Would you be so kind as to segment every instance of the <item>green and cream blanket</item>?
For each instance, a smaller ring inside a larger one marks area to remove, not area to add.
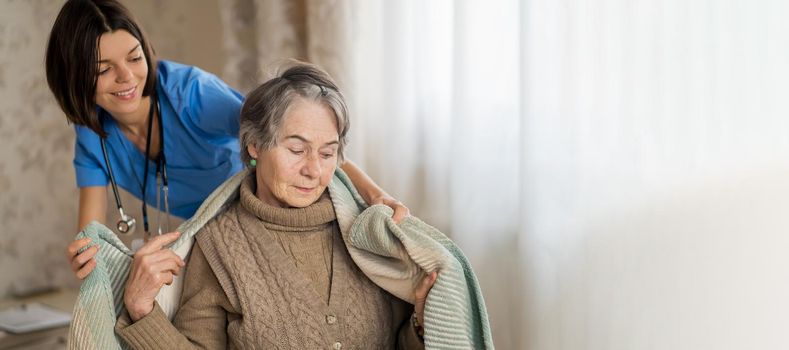
[[[413,303],[413,289],[427,271],[439,271],[439,276],[427,298],[424,319],[426,349],[494,349],[486,308],[480,287],[469,263],[459,248],[442,233],[415,217],[409,217],[397,224],[391,219],[392,209],[382,205],[367,206],[346,175],[339,168],[329,186],[330,194],[345,243],[354,261],[373,282],[399,298]],[[68,349],[125,349],[126,345],[113,331],[118,316],[123,310],[123,292],[133,254],[109,228],[97,223],[91,223],[76,238],[90,237],[93,244],[100,244],[95,270],[83,281],[75,307],[68,342]],[[222,211],[238,197],[238,190],[243,179],[249,172],[245,170],[229,179],[213,192],[201,206],[193,217],[179,226],[178,230],[183,235],[169,247],[185,259],[194,241],[194,235],[212,218]],[[164,286],[156,300],[171,319],[175,315],[179,302],[182,281],[178,279],[170,286]]]

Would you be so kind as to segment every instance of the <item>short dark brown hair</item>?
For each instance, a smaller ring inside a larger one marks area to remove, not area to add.
[[[156,80],[156,61],[153,49],[139,26],[129,11],[120,2],[113,0],[69,0],[63,6],[52,28],[47,46],[45,66],[48,84],[68,120],[72,123],[88,127],[102,137],[106,136],[96,112],[95,94],[98,75],[99,39],[102,34],[124,29],[139,41],[148,67],[148,75],[142,96],[149,96],[155,92]]]

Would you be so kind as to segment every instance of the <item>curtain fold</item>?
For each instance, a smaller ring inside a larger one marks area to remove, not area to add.
[[[277,69],[288,59],[297,59],[317,64],[329,72],[342,87],[347,81],[346,73],[349,39],[348,26],[350,22],[350,9],[348,1],[290,0],[225,0],[219,2],[219,10],[222,23],[224,49],[227,57],[222,74],[225,81],[245,92],[250,91],[275,74]]]
[[[413,213],[446,232],[458,243],[470,259],[479,278],[486,298],[496,345],[503,349],[520,348],[517,337],[522,331],[520,320],[523,308],[519,284],[522,276],[517,249],[520,229],[521,153],[520,146],[522,71],[520,60],[521,39],[520,22],[521,4],[517,1],[446,1],[354,1],[353,43],[350,70],[352,85],[349,96],[354,122],[350,156],[388,191],[409,205]]]

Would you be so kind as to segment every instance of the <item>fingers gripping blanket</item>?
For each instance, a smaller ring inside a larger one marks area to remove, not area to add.
[[[367,206],[346,175],[338,169],[329,187],[330,193],[344,241],[354,261],[374,283],[401,299],[413,303],[413,290],[426,272],[439,271],[439,276],[427,298],[424,318],[426,349],[493,349],[493,342],[484,301],[476,278],[466,258],[457,246],[439,231],[414,217],[405,218],[400,224],[393,223],[391,208],[381,205]],[[118,316],[123,310],[123,293],[133,254],[109,228],[97,223],[91,223],[76,238],[90,237],[92,244],[100,244],[96,269],[83,281],[74,311],[68,344],[68,349],[126,349],[126,345],[113,331]],[[194,241],[194,235],[211,219],[236,200],[241,182],[250,172],[243,171],[226,181],[209,196],[193,217],[179,226],[180,238],[169,247],[185,259]],[[177,277],[173,284],[162,289],[157,297],[157,302],[171,319],[175,315],[179,301],[182,281]]]

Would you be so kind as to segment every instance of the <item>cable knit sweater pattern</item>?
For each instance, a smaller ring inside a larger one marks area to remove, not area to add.
[[[398,226],[391,219],[391,208],[379,205],[367,207],[345,174],[338,170],[329,188],[343,242],[355,265],[374,283],[401,299],[412,302],[412,291],[417,281],[428,271],[439,270],[439,277],[428,297],[425,312],[425,348],[430,349],[494,349],[482,294],[470,265],[458,248],[440,232],[413,217],[407,218]],[[83,283],[75,310],[69,341],[69,349],[95,348],[114,349],[126,347],[112,332],[116,316],[123,311],[121,299],[125,277],[130,261],[128,251],[115,245],[117,238],[105,227],[92,223],[79,235],[90,237],[102,247],[97,258],[97,268]],[[207,221],[226,210],[228,204],[237,200],[239,185],[248,172],[242,172],[230,179],[212,194],[193,218],[184,223],[179,229],[183,234],[172,248],[177,250],[181,245],[186,244]],[[231,280],[223,280],[217,281],[228,295],[251,292],[235,286]],[[228,309],[243,310],[240,299],[238,305],[230,305]],[[264,249],[264,245],[249,244],[248,249]],[[156,338],[156,329],[149,329],[148,338]],[[293,282],[283,278],[282,283],[286,286]],[[163,318],[167,311],[157,308]],[[297,306],[289,306],[290,310],[298,310]],[[285,287],[284,292],[293,290]]]
[[[255,194],[255,177],[251,174],[241,185],[239,201],[207,224],[197,235],[197,245],[187,269],[181,306],[172,324],[159,311],[131,324],[124,314],[115,329],[134,349],[217,349],[221,348],[266,349],[313,349],[338,347],[356,349],[405,349],[424,349],[409,321],[413,308],[372,283],[352,261],[340,235],[331,201],[327,195],[306,208],[277,208],[260,201]],[[328,250],[331,260],[327,262],[320,256],[300,257],[300,253],[315,236],[325,236],[334,245]],[[309,278],[311,270],[330,271],[328,280]],[[318,291],[325,288],[331,290],[327,299]],[[283,240],[292,241],[286,251]],[[152,338],[150,330],[159,330]],[[296,265],[300,261],[313,264]]]

